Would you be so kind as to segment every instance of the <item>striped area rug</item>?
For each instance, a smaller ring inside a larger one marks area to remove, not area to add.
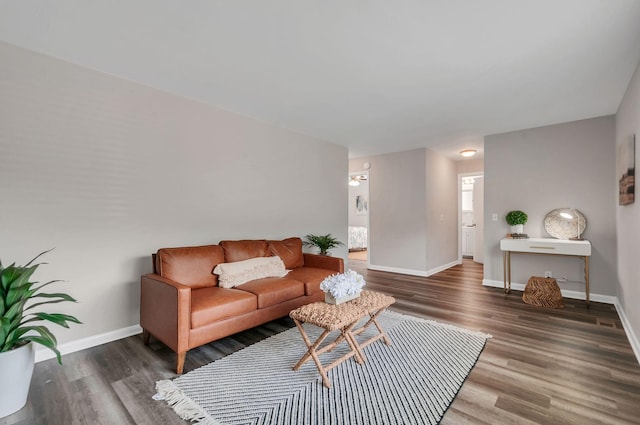
[[[476,362],[490,335],[474,332],[448,325],[386,311],[379,320],[393,342],[388,347],[380,340],[363,349],[368,361],[363,365],[358,365],[352,357],[327,373],[333,388],[325,389],[313,361],[306,362],[297,372],[291,368],[307,350],[297,329],[292,328],[172,380],[157,381],[155,398],[166,401],[181,418],[207,425],[283,424],[315,425],[438,424]],[[344,354],[346,343],[321,356],[324,364]],[[305,323],[305,328],[313,339],[319,335],[321,330]]]

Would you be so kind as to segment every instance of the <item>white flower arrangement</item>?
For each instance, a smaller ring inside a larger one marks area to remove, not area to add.
[[[347,272],[340,274],[336,274],[329,276],[322,281],[320,285],[320,289],[327,293],[331,294],[336,299],[348,296],[352,296],[358,294],[366,284],[363,276],[352,270],[348,270]]]

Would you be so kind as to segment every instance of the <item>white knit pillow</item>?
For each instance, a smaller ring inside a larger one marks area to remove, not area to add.
[[[231,288],[253,280],[268,277],[284,277],[288,272],[285,268],[283,261],[277,256],[271,257],[258,257],[236,262],[224,263],[218,264],[212,273],[219,275],[218,282],[220,287],[225,288]]]

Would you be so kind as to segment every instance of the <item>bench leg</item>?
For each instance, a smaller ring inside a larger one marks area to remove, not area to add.
[[[380,325],[378,321],[377,322],[377,317],[386,309],[381,309],[372,316],[371,315],[371,319],[378,330],[379,333],[382,337],[386,345],[391,345],[391,342],[386,333]]]
[[[385,307],[375,312],[370,310],[369,315],[370,317],[366,324],[358,329],[352,332],[354,336],[359,335],[365,331],[369,326],[374,325],[377,329],[378,333],[369,339],[361,343],[359,347],[363,348],[376,341],[382,338],[386,345],[391,345],[391,341],[386,333],[377,320],[379,315],[387,309]]]
[[[293,368],[293,370],[297,370],[306,362],[311,358],[315,364],[322,379],[323,385],[327,388],[331,388],[331,383],[327,375],[327,372],[349,358],[355,356],[356,363],[363,364],[366,359],[352,332],[353,327],[358,323],[357,321],[341,330],[341,334],[332,342],[321,348],[319,348],[332,331],[325,329],[315,342],[312,342],[299,321],[295,319],[293,320],[298,328],[307,348],[306,352]],[[323,365],[318,355],[333,350],[343,339],[348,344],[350,351],[329,365]]]
[[[326,338],[331,331],[325,330],[319,338],[313,343],[311,341],[304,330],[302,324],[298,321],[294,319],[294,321],[299,330],[302,337],[308,349],[304,355],[293,368],[294,371],[297,371],[310,357],[315,359],[314,354],[317,349]]]
[[[343,335],[350,347],[355,356],[357,364],[365,364],[366,358],[354,334],[351,332],[353,327],[358,323],[356,322],[351,325],[343,331]]]

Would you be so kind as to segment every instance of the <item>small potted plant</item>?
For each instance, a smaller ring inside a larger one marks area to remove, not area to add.
[[[344,244],[330,234],[324,235],[319,235],[307,234],[303,243],[305,246],[309,246],[318,247],[320,255],[330,255],[329,250],[336,247],[340,246]]]
[[[35,353],[33,343],[38,343],[52,350],[61,365],[61,355],[57,348],[57,340],[51,331],[45,326],[34,322],[49,322],[69,328],[68,322],[81,323],[76,317],[59,313],[48,313],[31,310],[43,305],[64,302],[75,302],[75,298],[63,293],[45,293],[40,290],[58,280],[54,280],[38,285],[29,279],[42,263],[33,264],[45,251],[23,266],[12,264],[4,268],[0,260],[0,376],[2,380],[0,387],[0,418],[7,416],[21,409],[26,403],[31,379],[34,367]]]
[[[524,224],[527,222],[528,218],[527,214],[522,211],[518,210],[512,210],[507,213],[505,218],[507,223],[511,226],[511,234],[524,234]]]

